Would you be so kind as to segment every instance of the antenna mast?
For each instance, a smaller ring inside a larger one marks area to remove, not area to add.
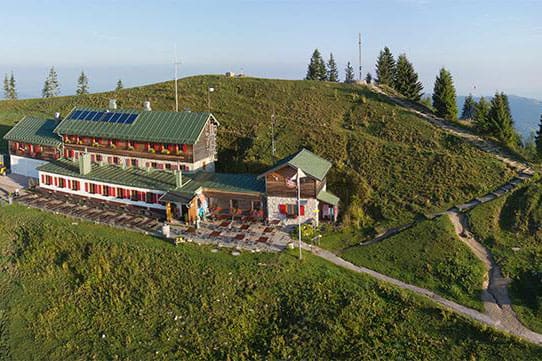
[[[178,70],[177,68],[179,64],[180,66],[180,62],[177,61],[177,52],[176,45],[175,43],[174,58],[174,68],[175,94],[175,111],[178,112],[178,108],[179,104],[178,99],[178,81],[177,83],[178,75]]]
[[[274,132],[275,122],[275,112],[273,107],[273,111],[271,117],[271,125],[272,129],[271,138],[271,148],[273,164],[275,161],[275,150],[276,152],[275,145],[275,136]]]
[[[359,79],[361,82],[362,78],[362,50],[361,48],[362,44],[361,37],[361,33],[358,33],[359,39],[358,43],[359,47]]]

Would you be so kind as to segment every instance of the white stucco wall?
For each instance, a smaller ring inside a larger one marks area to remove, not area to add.
[[[287,225],[293,225],[298,224],[298,218],[288,218],[284,215],[280,214],[279,207],[280,204],[297,205],[297,199],[293,197],[277,197],[269,196],[266,198],[268,219],[271,220],[275,220],[277,219],[283,221]],[[305,208],[304,216],[301,216],[301,223],[314,222],[318,221],[318,207],[319,203],[317,199],[312,198],[310,199],[301,199],[302,204]]]
[[[10,155],[10,169],[12,173],[34,178],[38,178],[38,171],[36,168],[49,162],[48,161],[30,158],[13,155]]]
[[[96,181],[91,181],[79,178],[60,175],[39,171],[39,186],[42,188],[71,194],[113,202],[137,206],[147,208],[151,208],[165,210],[165,206],[160,204],[148,203],[141,201],[135,201],[128,199],[122,199],[114,197],[101,195],[102,194],[94,194],[85,192],[85,183],[91,183],[104,186],[104,185],[117,188],[118,187],[125,189],[138,191],[141,192],[150,192],[163,195],[165,192],[156,190],[132,187],[121,185]],[[69,180],[75,180],[80,182],[80,190],[76,191],[68,188],[63,188],[55,186],[54,184],[48,185],[42,182],[41,175],[47,175],[53,177],[60,177]]]

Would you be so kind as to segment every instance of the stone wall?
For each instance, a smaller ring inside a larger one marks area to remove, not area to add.
[[[279,204],[296,205],[297,203],[297,199],[292,197],[276,197],[268,196],[266,200],[267,205],[267,214],[269,220],[280,220],[286,225],[293,225],[298,224],[298,218],[289,218],[279,212]],[[316,222],[318,217],[318,209],[319,201],[313,198],[308,199],[302,199],[302,204],[305,208],[304,216],[301,216],[301,223],[305,223]]]

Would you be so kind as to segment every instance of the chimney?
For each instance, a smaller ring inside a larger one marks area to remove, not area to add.
[[[143,106],[144,110],[146,111],[150,111],[152,110],[151,107],[150,101],[144,101]]]
[[[80,154],[79,161],[79,171],[80,175],[86,175],[91,172],[92,169],[91,160],[90,154],[86,152],[86,149],[85,152]]]
[[[117,106],[116,99],[110,99],[109,102],[109,109],[114,110],[118,109],[117,108]]]
[[[55,112],[54,117],[55,120],[58,121],[60,120],[60,114],[59,112]]]
[[[174,173],[175,174],[176,188],[178,188],[182,187],[183,183],[182,182],[182,171],[180,170],[175,170]]]

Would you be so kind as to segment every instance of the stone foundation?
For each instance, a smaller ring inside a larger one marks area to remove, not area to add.
[[[297,198],[287,197],[278,197],[268,196],[266,200],[267,206],[266,204],[267,210],[268,220],[281,220],[286,225],[294,225],[298,224],[298,218],[290,218],[283,214],[280,214],[279,209],[279,204],[293,205],[297,205]],[[301,223],[316,223],[318,218],[318,207],[319,203],[317,199],[312,198],[310,199],[300,199],[305,208],[304,216],[301,216]]]

